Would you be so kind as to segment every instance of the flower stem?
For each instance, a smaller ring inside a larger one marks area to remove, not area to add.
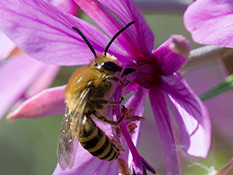
[[[178,14],[183,15],[184,12],[187,7],[191,2],[192,1],[182,0],[173,2],[171,1],[165,1],[165,2],[161,0],[161,1],[142,0],[141,0],[137,0],[135,1],[137,5],[143,12],[150,13],[155,13],[172,14]]]
[[[195,67],[200,65],[215,61],[226,58],[232,55],[233,55],[233,49],[227,48],[223,48],[215,46],[206,46],[202,47],[195,49],[191,51],[190,56],[188,62],[179,70],[182,71],[187,71],[187,70]]]

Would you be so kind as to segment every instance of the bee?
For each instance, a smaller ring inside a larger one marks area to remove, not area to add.
[[[117,159],[120,153],[113,142],[95,123],[92,118],[94,115],[97,119],[114,126],[118,126],[123,119],[124,115],[117,121],[109,120],[107,117],[107,109],[108,105],[116,105],[120,104],[122,100],[118,102],[109,102],[112,96],[118,83],[120,82],[119,75],[122,70],[116,58],[107,53],[107,51],[114,39],[127,28],[135,22],[133,21],[122,28],[110,41],[106,47],[104,53],[101,55],[97,56],[93,47],[81,31],[77,28],[73,27],[80,35],[88,46],[96,58],[87,66],[77,70],[71,77],[65,90],[65,99],[66,107],[64,116],[60,131],[57,153],[59,165],[63,170],[67,168],[71,169],[74,163],[76,150],[79,143],[90,153],[100,159],[109,161]]]

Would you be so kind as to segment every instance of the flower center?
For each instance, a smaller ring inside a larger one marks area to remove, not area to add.
[[[150,60],[146,58],[137,58],[131,62],[126,64],[126,68],[124,72],[126,72],[127,75],[127,73],[130,69],[132,73],[131,77],[133,77],[133,81],[145,88],[150,88],[159,83],[160,80],[159,75],[161,75],[161,71],[157,63],[151,59]],[[132,71],[133,70],[135,71]]]

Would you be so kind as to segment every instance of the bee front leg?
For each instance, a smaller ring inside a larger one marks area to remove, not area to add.
[[[98,119],[115,127],[116,127],[122,122],[125,117],[125,111],[124,113],[125,109],[125,108],[123,105],[123,113],[122,117],[118,120],[116,121],[107,119],[107,117],[103,116],[96,116]]]
[[[118,102],[112,102],[108,101],[108,104],[111,105],[120,105],[124,99],[123,97],[120,97],[120,101]]]
[[[93,104],[104,105],[102,104],[115,105],[120,105],[124,99],[125,98],[121,97],[119,102],[116,102],[108,101],[104,99],[93,99],[92,102]]]
[[[96,116],[98,119],[113,126],[116,127],[123,121],[124,117],[124,115],[117,121],[115,121],[107,119],[105,116]]]
[[[103,120],[102,121],[111,125],[115,127],[116,127],[122,122],[125,117],[126,109],[124,105],[122,107],[122,117],[117,121],[109,120],[104,116],[96,116],[99,120]]]
[[[127,80],[127,82],[125,83],[120,79],[118,77],[112,76],[107,78],[115,81],[117,81],[124,87],[126,86],[131,82]]]

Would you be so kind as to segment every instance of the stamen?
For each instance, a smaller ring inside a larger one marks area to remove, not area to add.
[[[128,132],[131,134],[135,133],[135,129],[138,127],[136,123],[129,123],[127,127]]]
[[[121,131],[119,127],[115,127],[117,137],[120,138],[121,136]]]
[[[125,120],[130,121],[144,121],[145,119],[145,118],[141,116],[133,115],[134,111],[134,108],[126,108],[124,105],[123,108],[121,110],[121,114],[124,115],[125,115]]]
[[[123,159],[122,158],[118,158],[117,162],[119,167],[119,174],[117,175],[129,175],[128,167],[128,163]]]

